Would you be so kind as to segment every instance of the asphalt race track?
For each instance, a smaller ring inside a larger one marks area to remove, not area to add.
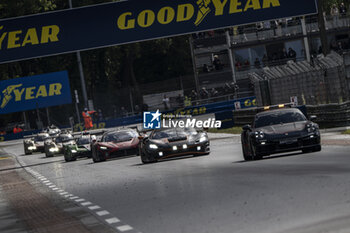
[[[82,159],[75,162],[66,163],[62,156],[46,159],[44,154],[24,155],[22,142],[5,147],[5,151],[18,157],[28,167],[44,176],[59,188],[99,206],[139,232],[148,233],[208,233],[257,232],[261,233],[288,232],[350,232],[350,154],[347,146],[324,146],[322,152],[309,154],[295,153],[282,156],[276,156],[259,161],[249,162],[242,162],[241,148],[238,136],[210,142],[212,153],[208,156],[183,158],[146,165],[142,165],[139,157],[131,157],[112,160],[94,165],[91,159]]]

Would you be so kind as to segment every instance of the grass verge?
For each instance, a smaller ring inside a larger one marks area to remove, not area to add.
[[[350,130],[347,130],[343,132],[341,133],[344,134],[350,135]]]

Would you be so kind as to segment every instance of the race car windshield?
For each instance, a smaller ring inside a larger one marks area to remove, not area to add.
[[[104,137],[102,141],[107,142],[124,142],[132,140],[135,136],[136,138],[136,133],[132,131],[124,131],[122,132],[117,132],[112,134],[108,134]]]
[[[55,134],[59,133],[59,130],[57,129],[53,129],[55,130],[50,130],[48,131],[50,135],[51,134]]]
[[[62,136],[59,138],[62,142],[66,142],[72,140],[73,140],[73,136],[69,135],[67,136]]]
[[[36,136],[34,139],[35,142],[40,142],[44,141],[50,137],[47,135],[43,135],[41,136]]]
[[[191,128],[174,128],[172,129],[163,130],[159,131],[155,131],[152,136],[151,139],[159,139],[168,138],[181,137],[191,135],[196,135],[197,133],[197,131],[195,129]]]
[[[77,145],[85,145],[90,143],[90,141],[88,137],[83,137],[85,138],[79,138],[77,141]]]
[[[255,128],[266,127],[264,126],[275,125],[284,124],[296,122],[306,121],[306,117],[301,113],[296,111],[294,112],[277,112],[265,115],[260,116],[255,119]]]

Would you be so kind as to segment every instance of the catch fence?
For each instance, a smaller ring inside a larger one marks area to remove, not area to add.
[[[258,105],[271,105],[290,102],[292,97],[297,97],[299,105],[317,105],[335,103],[343,103],[349,100],[349,85],[344,60],[342,56],[333,52],[326,57],[320,56],[313,59],[311,64],[305,61],[297,62],[290,61],[285,65],[273,67],[266,67],[261,72],[250,73],[249,76],[252,83],[253,83]]]

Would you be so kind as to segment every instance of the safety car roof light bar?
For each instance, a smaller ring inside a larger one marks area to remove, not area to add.
[[[267,106],[257,108],[257,111],[260,112],[272,110],[286,108],[292,108],[293,106],[293,104],[291,103],[284,103],[286,104],[282,104]]]

